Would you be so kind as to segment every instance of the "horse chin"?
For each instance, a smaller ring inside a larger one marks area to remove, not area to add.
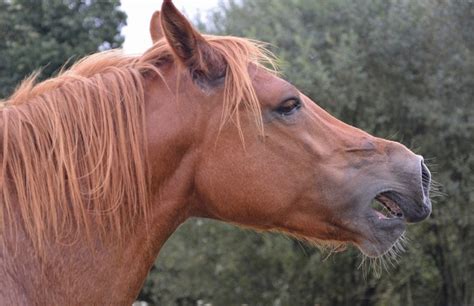
[[[404,220],[400,218],[386,219],[379,219],[378,214],[373,218],[369,219],[370,225],[369,233],[367,233],[362,241],[356,244],[360,251],[365,255],[373,258],[382,256],[390,251],[394,247],[405,231],[406,227],[406,224]]]

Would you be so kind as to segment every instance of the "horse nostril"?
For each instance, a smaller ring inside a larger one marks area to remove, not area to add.
[[[429,190],[431,182],[431,175],[429,170],[422,160],[421,162],[421,167],[422,185],[423,193],[427,198],[429,194]]]

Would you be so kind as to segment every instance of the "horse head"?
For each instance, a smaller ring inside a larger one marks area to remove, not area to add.
[[[320,243],[352,243],[368,256],[374,257],[386,253],[397,241],[405,230],[407,223],[422,221],[430,215],[431,205],[429,197],[430,173],[421,156],[415,154],[399,143],[375,137],[359,129],[344,123],[329,114],[294,86],[260,63],[260,59],[270,59],[254,42],[242,39],[210,36],[199,33],[173,5],[170,1],[164,1],[161,13],[155,13],[151,23],[151,34],[156,48],[166,45],[171,50],[167,60],[159,64],[160,76],[148,81],[146,119],[152,176],[153,193],[159,194],[164,179],[170,175],[179,176],[186,195],[186,206],[180,208],[186,217],[197,216],[215,219],[261,230],[280,231],[303,239]],[[373,208],[371,204],[375,199],[388,210],[384,213]]]

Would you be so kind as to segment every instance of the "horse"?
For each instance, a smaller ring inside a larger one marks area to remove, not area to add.
[[[180,224],[192,217],[209,218],[263,231],[277,231],[318,244],[353,245],[370,258],[388,253],[405,231],[407,224],[422,221],[430,215],[430,173],[422,158],[399,143],[379,138],[339,121],[278,75],[272,64],[276,60],[262,43],[244,38],[200,34],[169,0],[164,0],[160,12],[155,12],[150,23],[153,46],[140,56],[127,56],[116,50],[98,53],[81,60],[55,77],[39,83],[32,77],[25,80],[11,97],[3,102],[0,124],[2,168],[0,218],[0,305],[130,305],[136,297],[161,247]],[[371,207],[374,199],[387,208],[385,213]]]

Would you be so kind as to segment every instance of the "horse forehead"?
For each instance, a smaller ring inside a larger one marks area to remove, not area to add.
[[[269,72],[262,69],[257,69],[253,75],[252,80],[256,93],[259,99],[264,101],[268,99],[273,100],[278,99],[287,92],[296,90],[294,86],[285,80],[280,78],[272,73]]]

